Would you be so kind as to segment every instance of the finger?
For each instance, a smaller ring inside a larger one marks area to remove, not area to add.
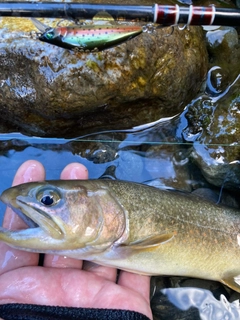
[[[71,163],[65,167],[62,172],[60,178],[64,180],[68,180],[68,179],[72,180],[79,179],[83,180],[88,179],[88,172],[87,168],[83,165],[79,163]]]
[[[47,267],[68,268],[76,268],[81,269],[82,267],[82,260],[78,260],[70,258],[64,256],[60,256],[47,254],[44,259],[44,266]],[[70,180],[79,179],[88,179],[88,172],[87,168],[83,165],[79,163],[71,163],[64,168],[61,174],[61,179],[65,180],[72,179]]]
[[[123,287],[128,288],[137,292],[145,299],[147,303],[149,303],[150,297],[150,277],[148,276],[131,273],[132,272],[121,271],[119,275],[118,284],[121,286],[125,286]]]
[[[38,264],[39,255],[35,253],[31,253],[18,250],[10,247],[6,244],[1,242],[0,245],[0,274],[23,266],[32,266]],[[33,181],[44,180],[45,176],[45,172],[44,168],[41,163],[33,160],[29,160],[22,164],[17,171],[13,181],[13,186],[19,184]],[[3,227],[8,229],[15,230],[23,229],[27,227],[25,223],[14,213],[12,209],[8,208],[7,207],[3,222]]]
[[[108,267],[102,266],[92,262],[88,261],[84,261],[83,265],[83,269],[86,271],[93,273],[107,280],[114,282],[116,282],[117,274],[117,269],[112,267]]]
[[[152,312],[150,306],[150,277],[148,276],[136,274],[129,272],[125,271],[121,271],[119,275],[119,277],[118,282],[119,286],[129,289],[133,292],[132,294],[135,298],[131,305],[131,309],[140,311],[139,309],[139,305],[137,297],[137,293],[138,293],[140,298],[141,304],[141,313],[148,315],[149,318],[152,319]]]

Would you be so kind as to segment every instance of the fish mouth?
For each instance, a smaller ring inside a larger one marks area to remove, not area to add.
[[[51,216],[41,209],[40,205],[33,203],[32,197],[26,196],[18,196],[10,195],[7,188],[0,197],[0,200],[13,210],[30,228],[27,229],[40,229],[49,236],[55,239],[62,239],[64,236],[63,230],[59,226],[52,218]]]

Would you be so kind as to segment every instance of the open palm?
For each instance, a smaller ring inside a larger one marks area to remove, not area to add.
[[[138,275],[127,272],[121,271],[118,276],[116,268],[105,267],[61,256],[49,255],[45,255],[43,265],[38,267],[39,255],[35,253],[24,252],[11,248],[4,243],[0,243],[0,304],[15,303],[46,305],[74,307],[95,308],[102,308],[132,310],[142,313],[152,319],[152,315],[149,300],[149,295],[150,277]],[[45,171],[43,167],[39,162],[33,161],[27,161],[20,167],[15,176],[13,184],[16,185],[23,182],[36,181],[45,179]],[[88,173],[85,167],[77,163],[73,163],[65,167],[61,175],[61,179],[88,179]],[[14,230],[21,229],[25,226],[22,220],[18,217],[8,207],[4,219],[4,227]]]

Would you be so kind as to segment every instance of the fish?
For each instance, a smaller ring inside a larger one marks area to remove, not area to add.
[[[131,25],[115,24],[111,25],[107,24],[101,25],[83,25],[63,26],[59,26],[55,28],[51,28],[46,26],[36,19],[32,18],[32,21],[37,28],[42,32],[38,38],[41,41],[63,48],[80,52],[96,52],[111,48],[120,44],[141,34],[144,30],[143,26],[137,25]]]
[[[12,231],[0,228],[0,240],[15,248],[27,251],[63,255],[71,258],[88,260],[104,266],[109,266],[135,273],[148,275],[183,276],[213,280],[218,281],[240,293],[240,213],[238,209],[218,205],[192,194],[162,190],[147,185],[130,182],[114,180],[49,180],[51,181],[32,182],[12,187],[3,192],[0,199],[22,217],[29,227],[22,230]]]

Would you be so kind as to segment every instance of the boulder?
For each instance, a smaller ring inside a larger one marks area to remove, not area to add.
[[[0,126],[6,125],[6,130],[17,130],[25,134],[46,137],[73,137],[102,130],[121,129],[130,128],[139,124],[151,122],[163,117],[172,116],[182,111],[184,107],[198,92],[207,70],[207,52],[201,27],[191,27],[180,30],[175,27],[173,33],[171,28],[162,28],[151,34],[143,33],[135,38],[128,41],[111,49],[95,53],[76,53],[56,46],[41,42],[31,32],[36,30],[30,19],[19,18],[1,18],[0,23],[0,103],[1,113]],[[55,21],[45,19],[44,24],[53,25]]]

